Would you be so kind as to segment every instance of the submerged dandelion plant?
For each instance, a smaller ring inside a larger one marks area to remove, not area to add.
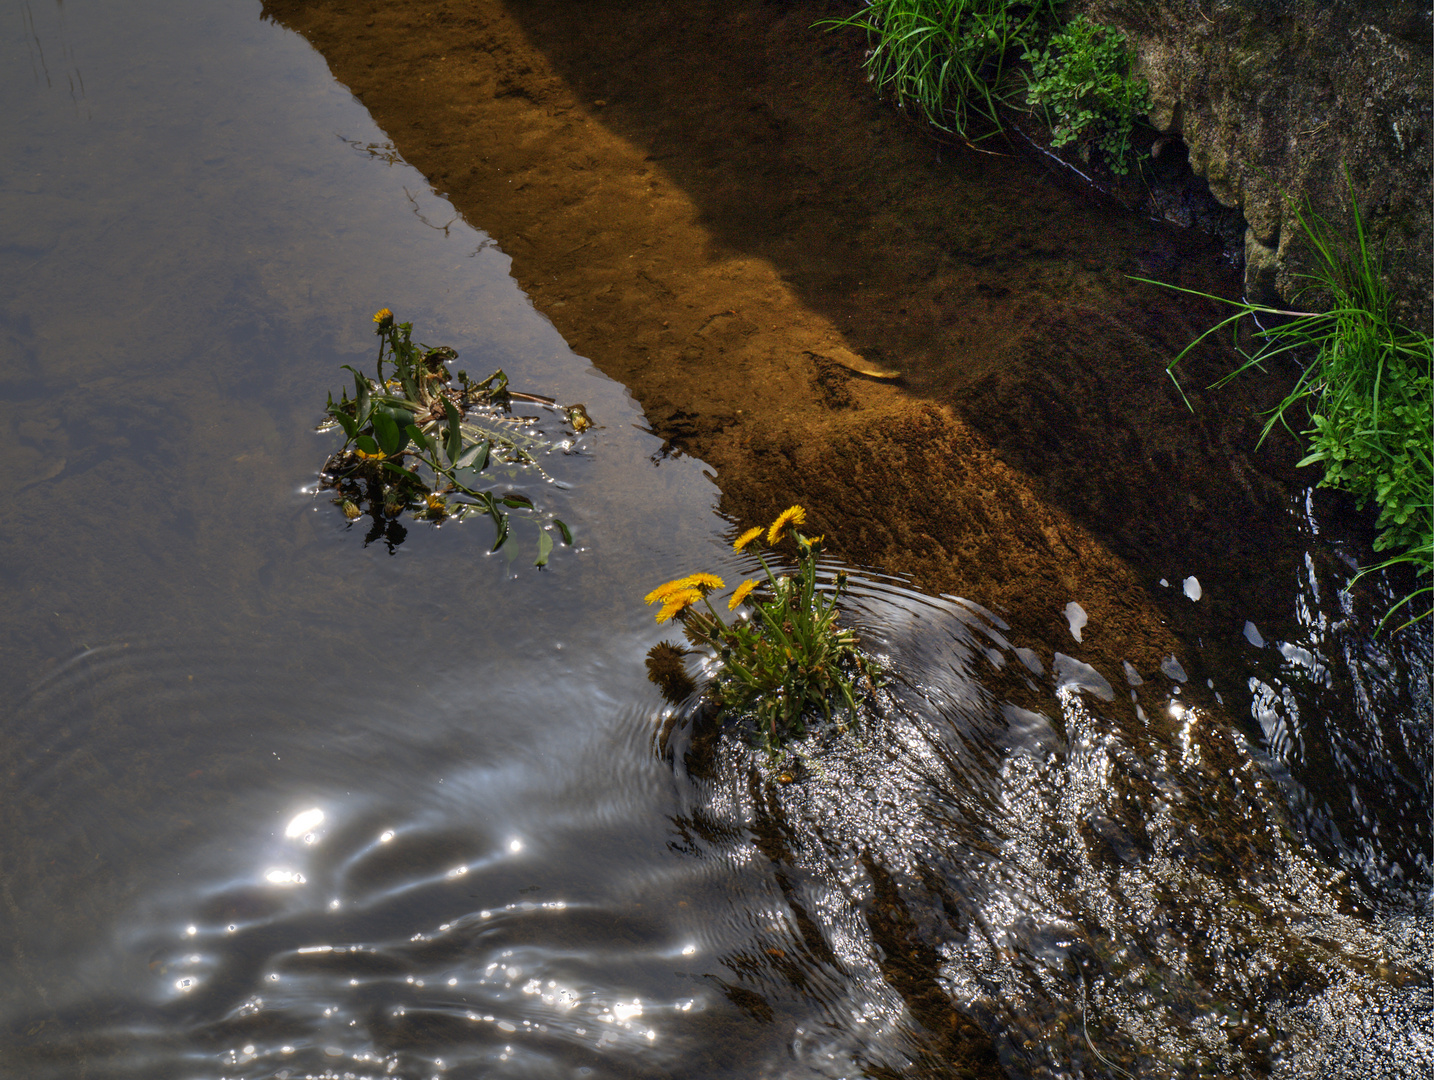
[[[730,593],[726,610],[741,613],[730,623],[723,620],[709,598],[727,587],[722,577],[699,572],[661,584],[643,599],[650,605],[658,605],[657,622],[679,621],[690,642],[713,650],[719,665],[707,693],[721,714],[753,720],[759,742],[773,757],[806,732],[809,719],[831,724],[839,713],[847,719],[837,721],[842,730],[857,723],[856,686],[862,683],[870,690],[875,667],[858,650],[856,633],[839,625],[837,601],[847,588],[846,574],[838,571],[831,591],[818,586],[817,565],[823,537],[809,538],[797,529],[806,522],[806,510],[794,504],[766,528],[749,528],[733,543],[736,552],[754,548],[766,579],[745,579]],[[759,545],[764,534],[769,548],[790,540],[797,549],[796,570],[778,574]],[[677,647],[665,642],[652,655],[661,650],[666,674]],[[661,685],[689,687],[667,675]],[[650,656],[649,672],[657,670]]]
[[[487,515],[495,529],[494,552],[510,538],[509,510],[521,511],[538,526],[536,567],[546,566],[554,546],[553,531],[565,545],[573,542],[570,528],[558,518],[542,519],[531,499],[514,486],[524,478],[548,479],[536,457],[551,445],[520,430],[510,415],[511,401],[518,400],[554,411],[578,433],[592,424],[581,405],[561,409],[548,399],[512,391],[502,369],[477,383],[460,370],[455,378],[446,365],[458,357],[454,349],[413,343],[411,323],[398,323],[390,309],[382,308],[372,316],[380,346],[374,379],[346,364],[354,379],[355,397],[329,398],[320,431],[339,429],[346,435],[343,446],[328,458],[321,471],[321,489],[331,490],[349,523],[368,513],[373,520],[369,541],[385,536],[391,547],[403,539],[402,514],[431,523]],[[484,483],[484,473],[508,480],[501,491]]]

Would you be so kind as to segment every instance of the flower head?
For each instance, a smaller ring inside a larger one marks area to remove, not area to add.
[[[391,310],[385,307],[376,312],[373,317],[373,322],[378,325],[376,332],[380,333],[393,325],[394,320],[394,316]]]
[[[704,573],[698,573],[670,581],[659,586],[644,597],[644,602],[649,605],[660,602],[666,603],[669,598],[681,592],[692,591],[697,593],[699,599],[708,592],[725,587],[723,580],[715,575]]]
[[[739,552],[750,543],[762,535],[763,531],[762,527],[758,526],[747,530],[738,537],[733,546],[734,551]]]
[[[698,588],[688,588],[676,591],[664,598],[663,605],[656,617],[656,621],[661,623],[669,620],[702,598],[703,594]]]
[[[658,602],[664,602],[676,592],[680,592],[684,589],[692,588],[698,583],[693,581],[693,577],[676,578],[671,581],[665,581],[642,598],[643,604],[658,604]]]
[[[769,545],[774,545],[780,538],[784,530],[790,525],[803,525],[806,520],[806,511],[799,505],[793,505],[781,513],[768,530],[767,541]]]
[[[749,595],[757,585],[757,581],[749,579],[745,581],[737,587],[729,601],[728,606],[729,611],[734,611],[742,603],[746,600]]]
[[[644,603],[648,605],[666,601],[667,597],[688,587],[688,583],[685,578],[680,578],[662,584],[647,594],[644,598]]]

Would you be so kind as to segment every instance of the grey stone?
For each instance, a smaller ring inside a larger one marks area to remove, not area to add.
[[[1434,233],[1431,129],[1434,125],[1434,80],[1430,80],[1434,33],[1429,6],[1404,0],[1075,0],[1067,10],[1125,30],[1135,52],[1137,69],[1150,82],[1154,104],[1149,120],[1160,131],[1178,133],[1187,145],[1192,168],[1207,179],[1217,200],[1241,210],[1248,222],[1246,283],[1250,299],[1295,298],[1312,263],[1294,208],[1306,204],[1352,243],[1353,225],[1345,168],[1369,234],[1384,252],[1401,319],[1425,330],[1430,326]]]

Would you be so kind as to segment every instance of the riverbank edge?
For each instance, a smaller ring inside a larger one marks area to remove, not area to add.
[[[1434,175],[1431,171],[1431,118],[1434,114],[1434,30],[1427,5],[1346,0],[1293,0],[1275,5],[1259,0],[1156,0],[1075,0],[1067,14],[1084,13],[1127,34],[1137,70],[1149,82],[1154,105],[1148,119],[1158,131],[1180,137],[1188,147],[1190,164],[1223,205],[1239,210],[1245,218],[1245,295],[1253,302],[1285,306],[1304,289],[1317,260],[1298,221],[1305,208],[1330,222],[1349,250],[1357,250],[1355,216],[1345,179],[1346,169],[1374,248],[1384,252],[1400,319],[1412,327],[1430,327],[1434,250]]]

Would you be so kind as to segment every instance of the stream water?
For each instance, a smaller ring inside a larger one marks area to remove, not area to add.
[[[1253,702],[1248,726],[1235,730],[1180,705],[1180,673],[1094,671],[1072,654],[1039,657],[978,603],[925,596],[875,571],[857,574],[849,614],[892,675],[859,740],[814,751],[787,785],[740,746],[679,721],[664,755],[653,737],[670,709],[644,677],[644,653],[664,635],[636,598],[678,572],[742,572],[702,462],[663,454],[629,395],[569,348],[508,277],[508,258],[432,191],[300,38],[260,19],[256,1],[12,2],[0,27],[0,101],[8,132],[0,169],[0,701],[0,904],[0,1071],[24,1078],[597,1077],[1114,1076],[1426,1077],[1434,1073],[1428,636],[1376,640],[1345,611],[1321,561],[1289,585],[1292,629],[1248,627],[1238,676]],[[532,493],[572,525],[576,541],[539,572],[521,543],[492,555],[485,523],[411,528],[403,543],[367,542],[312,485],[333,438],[312,432],[326,393],[375,352],[369,314],[385,304],[478,376],[503,367],[516,387],[586,405],[597,426],[544,460],[553,482]]]

